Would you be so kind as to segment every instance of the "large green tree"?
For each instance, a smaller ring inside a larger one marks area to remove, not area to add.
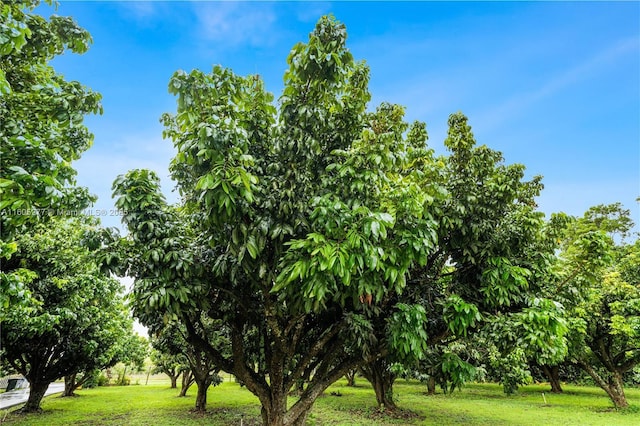
[[[264,424],[303,424],[315,399],[336,380],[363,361],[363,350],[355,350],[357,341],[376,339],[369,318],[389,314],[375,307],[388,296],[403,291],[409,266],[424,261],[434,245],[436,224],[427,212],[438,191],[437,185],[430,185],[423,169],[434,166],[417,124],[407,134],[401,106],[383,105],[374,113],[366,113],[368,70],[363,63],[355,63],[345,45],[346,28],[330,18],[322,18],[306,44],[296,44],[290,55],[285,88],[277,111],[258,76],[240,77],[218,66],[209,75],[199,71],[175,73],[169,89],[178,96],[178,114],[165,116],[166,133],[178,150],[171,169],[185,203],[178,210],[167,207],[159,192],[157,178],[145,171],[133,171],[117,180],[114,186],[118,206],[129,212],[122,218],[130,230],[128,272],[135,277],[136,314],[143,320],[173,314],[186,326],[190,342],[208,353],[220,368],[236,375],[261,401]],[[198,322],[203,314],[226,325],[231,343],[231,355],[222,354],[199,331]],[[286,404],[289,392],[302,379],[307,383],[294,405]],[[402,316],[389,328],[402,330]],[[105,258],[106,263],[117,263],[113,256]]]
[[[525,340],[535,347],[545,347],[559,338],[564,331],[556,319],[559,313],[552,301],[536,299],[542,284],[539,278],[545,276],[548,259],[553,256],[554,245],[550,244],[543,215],[536,210],[535,200],[542,188],[540,177],[524,180],[524,166],[520,164],[506,164],[501,153],[483,145],[478,146],[467,119],[462,113],[450,115],[448,134],[444,142],[450,154],[436,159],[444,167],[429,176],[430,182],[438,182],[446,192],[446,197],[435,200],[428,212],[437,223],[437,243],[424,264],[416,264],[411,268],[407,288],[392,301],[420,307],[428,319],[426,330],[429,355],[443,358],[422,360],[423,371],[446,387],[451,384],[457,386],[470,377],[471,366],[447,348],[451,343],[460,339],[473,339],[472,334],[480,332],[485,335],[499,324],[510,325],[500,327],[501,331],[518,332],[518,344]],[[377,362],[364,368],[375,389],[378,403],[393,409],[392,386],[395,375],[389,369],[393,362],[402,361],[406,367],[415,368],[416,357],[399,359],[392,345],[394,334],[386,342],[390,355],[386,363]],[[419,346],[414,343],[411,354],[418,353]],[[496,340],[509,340],[497,335]]]
[[[568,360],[584,370],[609,396],[616,407],[628,407],[624,391],[624,378],[640,361],[640,243],[637,239],[629,243],[630,230],[634,227],[629,212],[618,203],[610,205],[601,205],[590,208],[582,217],[569,220],[554,280],[549,290],[566,305],[568,319],[570,326]]]
[[[75,185],[76,173],[71,164],[91,145],[93,137],[82,123],[85,114],[101,112],[100,95],[88,89],[76,81],[66,81],[48,62],[65,51],[80,53],[86,52],[91,41],[90,35],[70,18],[53,15],[48,19],[33,13],[34,9],[40,4],[39,0],[4,2],[0,6],[0,118],[0,255],[3,265],[0,275],[0,320],[10,306],[29,298],[24,284],[34,276],[19,266],[11,256],[17,250],[15,236],[54,215],[70,214],[88,206],[92,200],[86,189]]]
[[[117,358],[118,363],[115,368],[117,373],[116,384],[121,386],[130,384],[130,379],[127,375],[128,372],[137,373],[143,371],[145,361],[149,353],[149,342],[147,338],[134,333],[129,333],[118,347]]]
[[[156,357],[159,366],[163,367],[163,371],[171,377],[173,387],[177,386],[177,377],[182,371],[184,375],[181,390],[179,396],[185,396],[188,389],[194,381],[197,386],[197,393],[195,403],[195,410],[201,412],[206,411],[208,389],[221,383],[221,378],[218,374],[221,370],[206,350],[202,350],[199,346],[189,342],[189,336],[184,325],[176,321],[171,321],[165,324],[163,320],[151,326],[149,330],[153,337],[152,344],[161,355]],[[226,335],[224,325],[217,321],[212,321],[206,316],[201,316],[194,326],[199,328],[199,335],[206,336],[208,342],[222,353],[228,355],[230,345]]]
[[[160,373],[165,374],[170,377],[172,389],[177,388],[177,381],[181,374],[185,373],[189,368],[186,358],[181,354],[174,355],[159,338],[151,338],[150,342],[152,347],[150,358],[154,366],[152,373],[156,374]],[[179,343],[184,345],[185,343]]]
[[[92,244],[96,239],[95,221],[90,218],[58,219],[36,226],[33,231],[18,237],[18,250],[14,255],[24,267],[34,272],[35,277],[28,285],[34,301],[12,308],[5,316],[0,334],[3,360],[15,370],[24,375],[30,384],[30,394],[23,411],[37,411],[43,395],[50,383],[65,376],[108,366],[117,355],[120,342],[132,333],[132,325],[123,301],[121,283],[101,273],[94,259],[96,247]]]
[[[104,258],[105,265],[134,276],[135,314],[148,325],[163,317],[183,323],[189,343],[208,354],[221,369],[232,373],[260,399],[264,424],[303,424],[315,399],[334,381],[364,362],[382,365],[389,354],[400,360],[420,356],[430,339],[436,342],[450,335],[461,335],[476,325],[481,311],[496,311],[513,304],[526,305],[527,278],[538,266],[527,247],[533,244],[543,217],[535,212],[533,199],[540,189],[539,179],[523,182],[523,166],[504,166],[500,153],[476,145],[464,115],[453,114],[446,144],[453,152],[448,159],[436,158],[428,147],[425,123],[405,123],[403,107],[384,103],[367,112],[369,68],[354,61],[346,46],[346,29],[332,18],[323,17],[305,43],[296,44],[289,55],[283,93],[276,109],[258,76],[241,77],[218,66],[211,73],[178,71],[172,78],[168,89],[178,97],[177,114],[164,114],[165,136],[171,139],[177,151],[170,168],[183,200],[179,206],[168,206],[160,193],[158,178],[150,171],[136,170],[118,178],[114,185],[117,206],[128,213],[122,217],[131,234]],[[224,354],[204,332],[203,321],[223,323],[231,344],[230,354]],[[292,405],[286,402],[292,388],[300,390]],[[430,325],[426,307],[433,305],[435,323]]]
[[[92,345],[92,355],[84,357],[83,363],[78,365],[76,369],[71,373],[64,376],[65,382],[65,388],[62,396],[75,396],[75,390],[90,380],[95,378],[101,371],[115,366],[120,363],[124,364],[121,377],[122,379],[126,373],[126,368],[131,367],[136,371],[140,371],[148,353],[148,343],[147,339],[137,334],[132,327],[132,320],[129,319],[122,323],[123,329],[117,340],[110,347]],[[129,310],[123,307],[123,316],[129,317]],[[114,324],[105,323],[103,326],[108,329]]]

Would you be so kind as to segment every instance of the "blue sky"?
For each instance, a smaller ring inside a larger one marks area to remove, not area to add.
[[[170,201],[177,200],[166,170],[174,152],[171,143],[161,138],[160,114],[175,111],[175,99],[166,91],[169,78],[175,70],[210,69],[214,63],[229,67],[239,74],[259,74],[277,98],[281,90],[287,55],[294,43],[305,40],[320,15],[332,13],[348,27],[348,45],[356,59],[365,59],[371,68],[372,107],[383,101],[405,105],[408,119],[426,121],[432,147],[442,154],[448,115],[459,110],[468,116],[478,142],[502,151],[507,163],[525,163],[528,175],[544,175],[545,190],[539,200],[540,209],[546,213],[561,211],[580,216],[591,205],[619,201],[632,210],[634,221],[640,222],[637,198],[640,194],[640,2],[512,2],[508,3],[454,2],[334,2],[330,3],[264,2],[89,2],[61,1],[56,14],[74,17],[95,39],[90,51],[83,55],[66,54],[54,60],[54,67],[68,78],[80,81],[103,95],[104,114],[85,120],[95,136],[95,144],[76,164],[79,182],[100,197],[95,209],[113,209],[110,186],[117,175],[141,166],[156,170],[163,179],[163,189]],[[118,216],[106,216],[102,223],[119,227]],[[39,13],[50,14],[51,7],[40,7]]]

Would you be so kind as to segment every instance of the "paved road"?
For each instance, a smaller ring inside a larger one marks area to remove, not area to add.
[[[29,392],[29,387],[24,389],[20,389],[14,390],[8,392],[0,393],[0,410],[9,408],[26,402],[28,398]],[[62,392],[64,389],[64,383],[52,383],[49,387],[44,396]]]

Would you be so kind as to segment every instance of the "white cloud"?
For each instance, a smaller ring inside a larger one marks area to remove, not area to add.
[[[160,5],[158,2],[150,1],[120,1],[114,2],[119,9],[121,14],[128,19],[136,21],[139,23],[148,23],[158,15]]]
[[[175,184],[170,180],[168,168],[170,161],[174,154],[173,148],[170,142],[162,139],[155,134],[151,135],[138,134],[124,137],[120,140],[109,141],[108,147],[95,147],[87,151],[80,160],[74,163],[74,167],[78,172],[77,180],[79,185],[87,187],[91,193],[99,197],[92,209],[101,220],[104,226],[121,228],[120,218],[115,209],[111,186],[117,176],[133,169],[145,168],[155,171],[161,179],[162,190],[169,203],[178,202],[178,195],[173,190]]]
[[[277,20],[271,4],[256,2],[241,3],[233,2],[199,2],[193,4],[198,24],[199,36],[208,41],[219,41],[229,45],[248,44],[254,46],[260,46],[271,45],[275,40],[276,30],[274,24]]]

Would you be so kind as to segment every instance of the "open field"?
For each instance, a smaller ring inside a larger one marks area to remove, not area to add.
[[[309,418],[308,425],[444,425],[532,425],[640,425],[640,389],[628,389],[627,394],[632,408],[616,412],[602,390],[590,387],[565,386],[565,394],[557,395],[547,393],[548,385],[532,385],[522,389],[517,395],[509,396],[503,394],[501,386],[491,384],[471,384],[451,395],[426,396],[424,384],[399,380],[395,386],[400,413],[392,416],[379,412],[375,406],[375,398],[369,385],[362,378],[356,388],[349,388],[342,380],[330,388],[317,402]],[[153,380],[147,385],[133,385],[125,387],[105,387],[77,391],[79,396],[75,398],[47,397],[42,404],[44,412],[38,415],[19,416],[14,413],[2,413],[0,419],[6,416],[3,423],[9,425],[139,425],[241,425],[260,425],[260,406],[257,399],[245,389],[227,379],[225,383],[209,390],[208,397],[208,414],[200,415],[190,412],[195,400],[195,388],[190,389],[187,398],[176,398],[177,390],[169,388],[168,382]],[[541,392],[545,392],[547,404],[543,402]]]

